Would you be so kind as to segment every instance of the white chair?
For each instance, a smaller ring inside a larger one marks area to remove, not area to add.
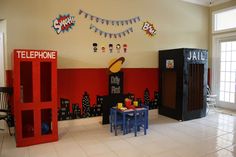
[[[206,100],[207,104],[207,115],[211,109],[215,112],[216,112],[216,108],[215,107],[217,99],[217,95],[211,93],[210,87],[207,85],[207,96]]]
[[[10,127],[14,125],[13,123],[14,123],[13,117],[11,113],[10,98],[12,94],[13,89],[10,87],[0,87],[0,120],[4,120],[6,123],[8,127],[9,133],[11,136],[12,134],[10,128]],[[0,128],[0,130],[4,130],[2,129]]]

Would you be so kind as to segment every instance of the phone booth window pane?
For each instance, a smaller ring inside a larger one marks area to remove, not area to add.
[[[24,61],[20,62],[20,99],[21,103],[28,103],[33,101],[33,89],[32,72],[32,62],[29,62]]]
[[[51,84],[52,86],[51,80],[52,76],[51,78],[51,62],[41,62],[40,65],[40,80],[41,100],[43,102],[51,101],[52,98],[51,93],[52,93],[51,90]]]

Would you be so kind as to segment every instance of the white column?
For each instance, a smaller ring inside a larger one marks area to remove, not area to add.
[[[6,85],[5,76],[6,75],[4,63],[4,37],[2,32],[0,32],[0,86],[4,86]]]

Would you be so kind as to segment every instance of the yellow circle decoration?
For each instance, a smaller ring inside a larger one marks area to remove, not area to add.
[[[113,59],[110,61],[109,68],[108,68],[110,72],[115,73],[119,72],[123,63],[124,63],[125,59],[124,57],[121,57],[117,59]]]

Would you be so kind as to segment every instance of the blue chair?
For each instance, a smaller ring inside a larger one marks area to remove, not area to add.
[[[119,126],[122,128],[120,129],[124,131],[123,124],[123,117],[120,113],[119,115],[116,108],[111,108],[110,111],[110,132],[113,132],[113,127],[115,131],[115,136],[117,136],[117,130]]]
[[[147,110],[147,117],[146,121],[147,125],[147,130],[148,128],[148,116],[149,106],[141,104],[140,107],[146,108]]]
[[[148,110],[145,108],[141,108],[143,109],[136,109],[135,112],[134,119],[135,117],[134,124],[134,128],[135,136],[137,136],[137,131],[141,130],[140,129],[141,126],[144,130],[144,135],[146,135],[147,124],[148,118],[147,113],[148,115]]]
[[[128,123],[130,115],[134,115],[134,110],[132,109],[125,110],[123,111],[119,110],[116,108],[111,108],[110,111],[110,131],[113,132],[113,127],[115,131],[115,135],[117,135],[117,128],[120,126],[123,131],[123,135],[125,135],[127,132],[127,127],[126,127]]]
[[[144,135],[146,135],[147,125],[148,117],[147,113],[148,115],[148,110],[145,108],[139,108],[134,111],[134,114],[135,115],[127,117],[129,118],[126,128],[127,127],[126,129],[129,130],[130,133],[131,129],[133,129],[135,134],[135,136],[137,136],[137,132],[141,130],[140,128],[143,128],[144,132]]]

